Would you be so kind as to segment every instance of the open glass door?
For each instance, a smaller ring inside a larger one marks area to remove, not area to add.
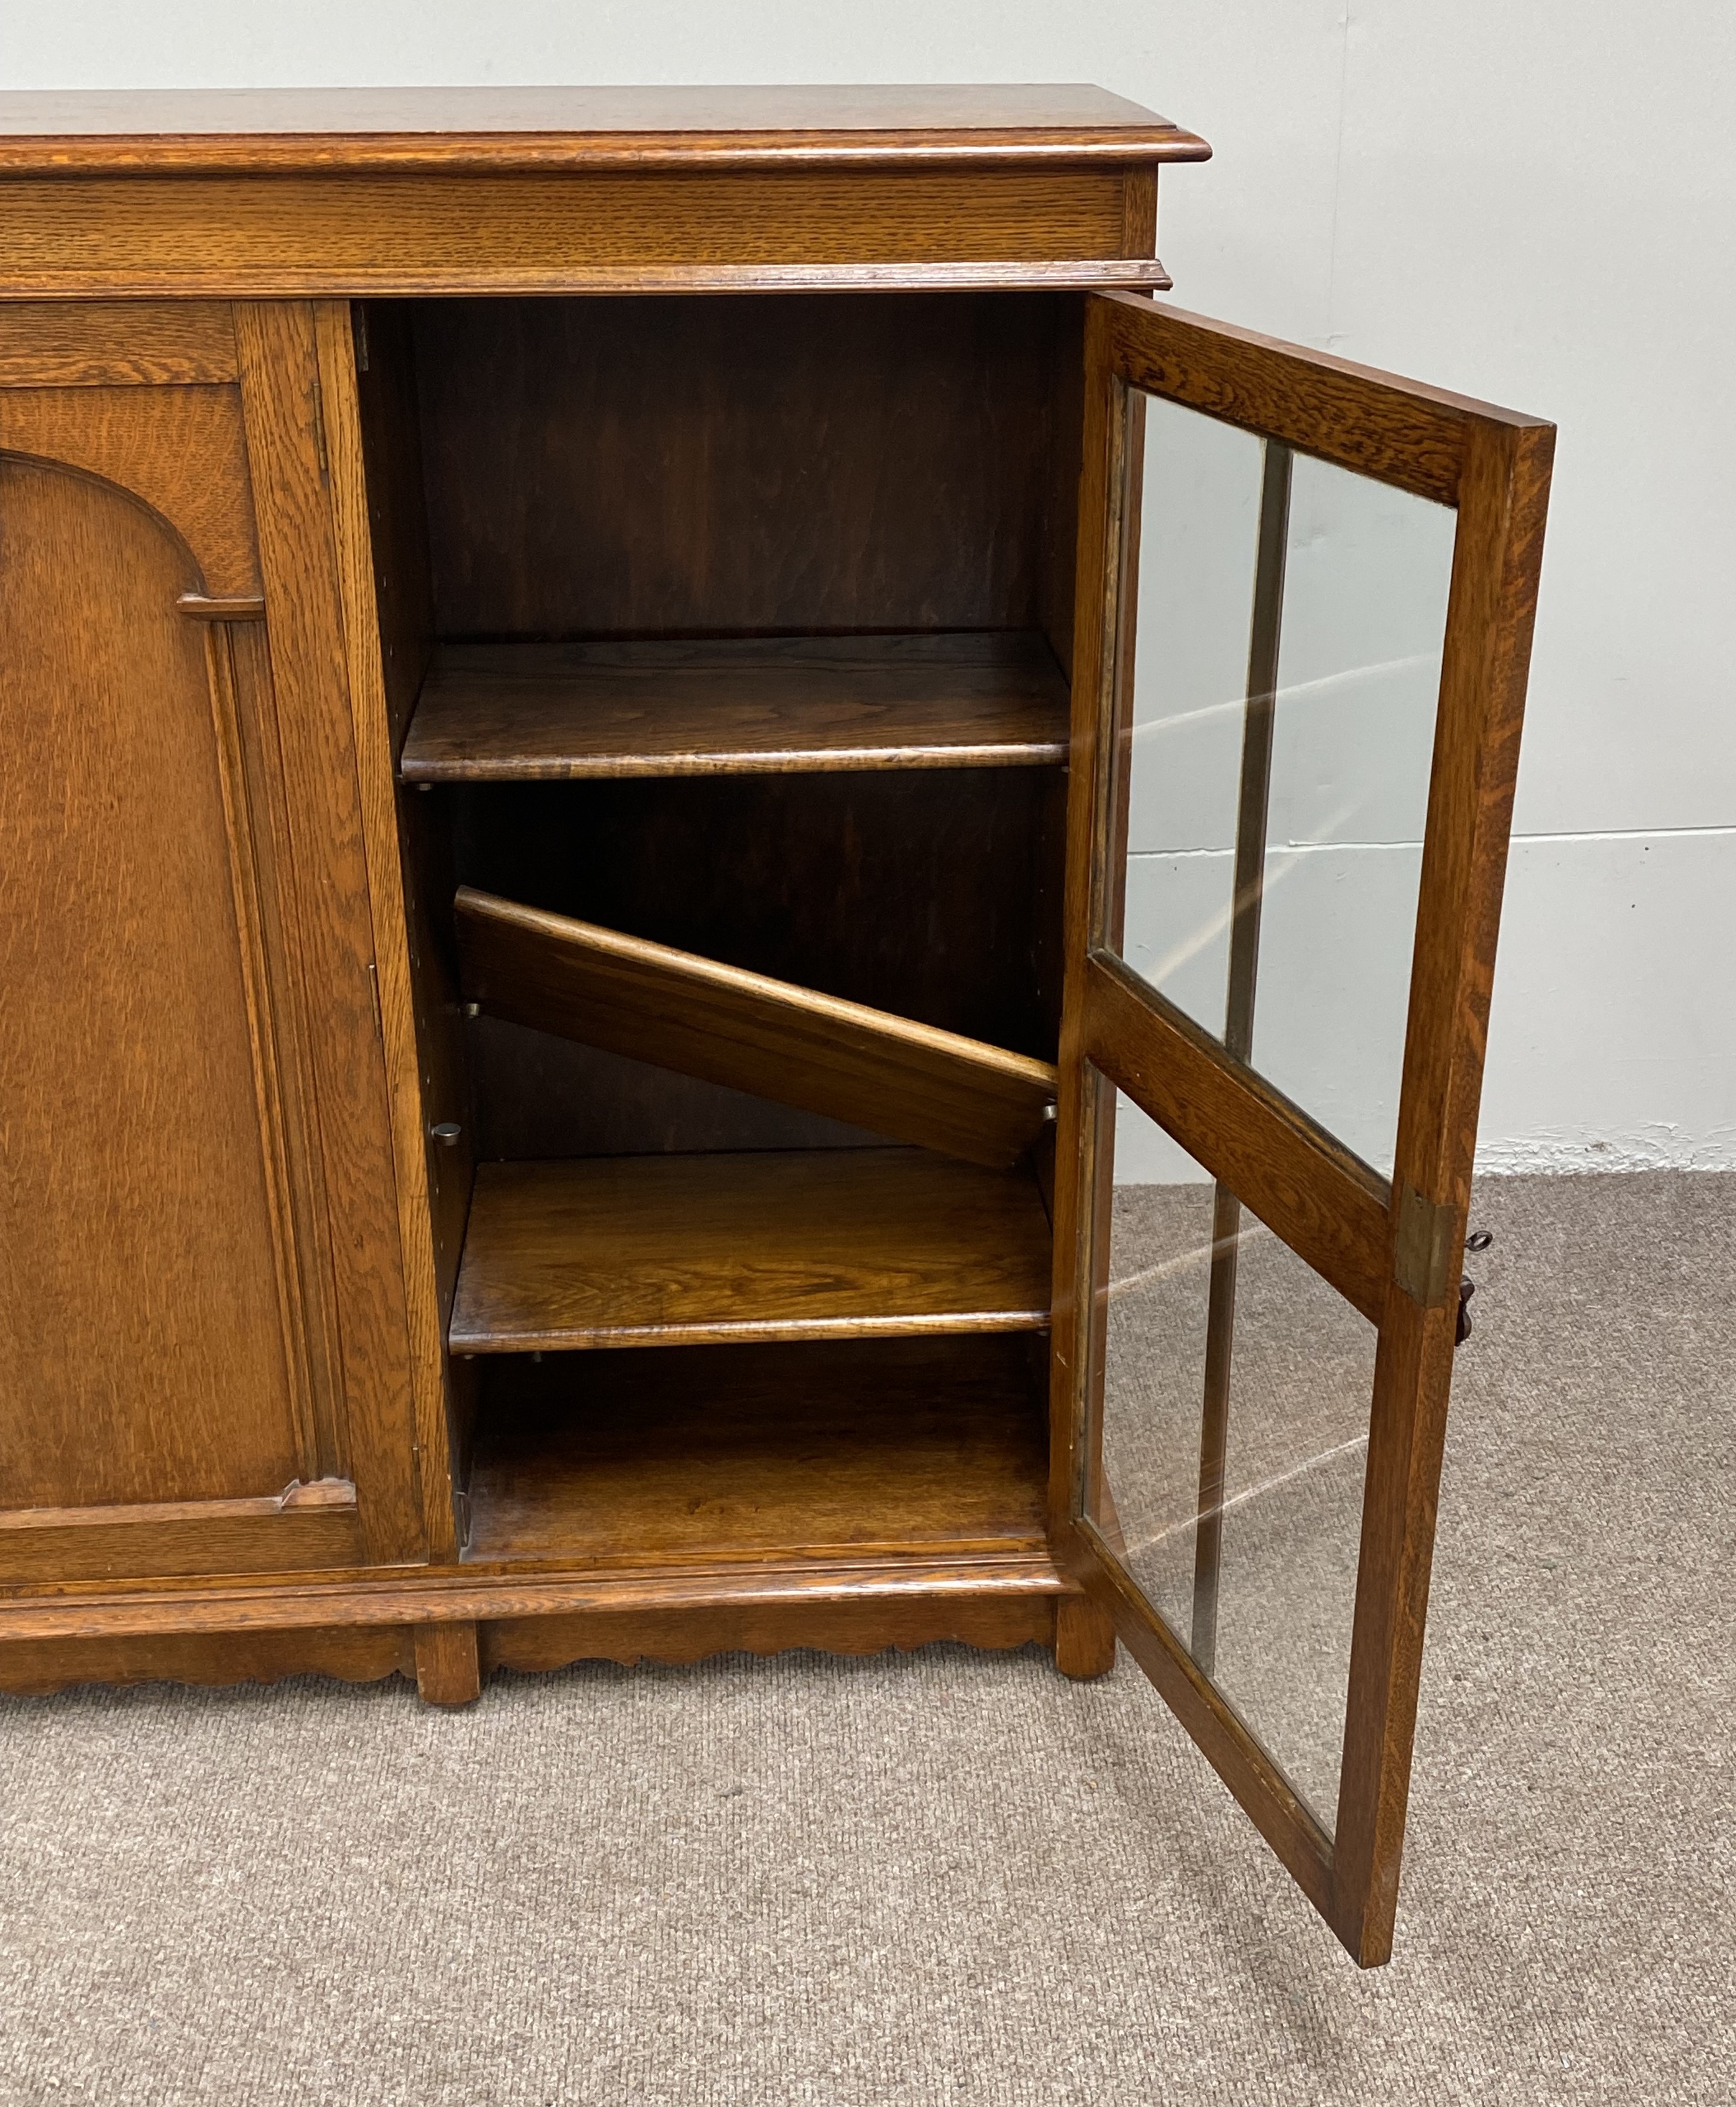
[[[1359,1964],[1389,1956],[1493,962],[1554,437],[1552,426],[1121,294],[1088,301],[1085,443],[1076,635],[1056,1190],[1052,1519],[1057,1549]]]

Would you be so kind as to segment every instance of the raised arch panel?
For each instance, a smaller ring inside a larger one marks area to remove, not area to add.
[[[83,474],[34,460],[0,460],[0,818],[8,871],[0,949],[7,1022],[0,1042],[0,1507],[63,1508],[268,1495],[316,1471],[269,1094],[271,1032],[249,902],[253,852],[224,681],[227,640],[175,612],[181,592],[245,577],[247,546],[206,531],[239,486],[212,492],[185,544],[122,490],[93,478],[102,450],[101,420],[83,448],[60,441]],[[17,442],[24,397],[0,397],[0,436]],[[192,450],[173,471],[185,492],[213,456]]]

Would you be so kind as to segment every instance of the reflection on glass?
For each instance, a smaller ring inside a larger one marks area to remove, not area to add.
[[[1211,1678],[1329,1832],[1334,1823],[1343,1739],[1376,1334],[1370,1325],[1124,1098],[1117,1097],[1102,1426],[1104,1490],[1099,1525],[1157,1613]]]
[[[1391,1170],[1455,513],[1152,397],[1144,401],[1143,482],[1132,701],[1123,955],[1136,971],[1379,1169]]]

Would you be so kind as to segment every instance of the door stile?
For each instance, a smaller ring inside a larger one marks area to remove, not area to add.
[[[1112,850],[1125,829],[1126,768],[1115,768],[1114,728],[1127,717],[1122,690],[1129,681],[1136,595],[1125,584],[1137,575],[1143,404],[1116,375],[1111,354],[1115,311],[1094,301],[1087,311],[1084,437],[1077,608],[1101,613],[1075,622],[1065,921],[1066,978],[1059,1063],[1051,1413],[1051,1537],[1057,1560],[1114,1620],[1119,1635],[1314,1906],[1327,1915],[1332,1902],[1332,1844],[1277,1768],[1182,1650],[1151,1620],[1115,1562],[1112,1512],[1106,1520],[1109,1539],[1090,1517],[1105,1515],[1110,1498],[1101,1477],[1101,1398],[1107,1310],[1106,1283],[1097,1281],[1097,1255],[1106,1251],[1112,1197],[1113,1099],[1109,1076],[1093,1066],[1088,1050],[1095,1035],[1091,984],[1104,970],[1092,950],[1099,929],[1119,935],[1123,876]]]
[[[1554,436],[1553,427],[1475,425],[1468,434],[1445,642],[1395,1163],[1393,1268],[1376,1366],[1337,1832],[1333,1923],[1362,1965],[1380,1965],[1392,1948],[1465,1238],[1496,952]],[[1432,1221],[1424,1278],[1398,1248],[1408,1217]]]
[[[1138,453],[1127,391],[1115,378],[1107,351],[1106,316],[1088,303],[1083,343],[1084,396],[1063,908],[1063,1001],[1059,1045],[1052,1308],[1049,1531],[1058,1561],[1066,1563],[1081,1496],[1095,1512],[1100,1470],[1088,1445],[1083,1385],[1100,1381],[1107,1305],[1095,1287],[1093,1253],[1105,1246],[1112,1190],[1107,1173],[1114,1138],[1102,1090],[1085,1063],[1085,1007],[1079,995],[1113,860],[1112,756],[1104,733],[1116,722],[1115,682],[1128,655],[1121,645],[1131,636],[1135,612],[1115,591],[1127,532],[1137,532],[1138,491],[1132,470]],[[1119,923],[1119,893],[1110,905]]]
[[[265,1175],[277,1266],[279,1303],[288,1381],[297,1426],[301,1478],[307,1482],[341,1476],[341,1458],[332,1421],[330,1368],[319,1350],[313,1313],[321,1308],[317,1251],[307,1248],[306,1194],[298,1192],[290,1145],[292,1133],[306,1157],[305,1134],[293,1127],[285,1088],[282,1004],[274,1003],[260,837],[266,833],[247,766],[247,704],[230,622],[203,622],[219,785],[224,811],[241,973],[252,1049]]]

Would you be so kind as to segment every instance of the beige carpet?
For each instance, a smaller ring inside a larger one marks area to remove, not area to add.
[[[1352,1970],[1127,1660],[1100,1686],[1068,1686],[1036,1654],[721,1661],[683,1671],[581,1669],[545,1679],[500,1678],[468,1714],[427,1714],[403,1685],[81,1693],[0,1705],[0,2101],[543,2106],[543,2103],[953,2103],[1729,2101],[1736,2099],[1736,1179],[1656,1176],[1492,1184],[1475,1213],[1497,1232],[1457,1380],[1396,1961],[1370,1976]]]

